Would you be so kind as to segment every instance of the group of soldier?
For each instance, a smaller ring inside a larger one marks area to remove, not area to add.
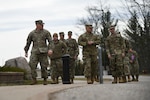
[[[123,38],[120,34],[115,31],[115,26],[111,26],[109,29],[110,33],[111,33],[107,38],[105,42],[106,47],[106,51],[110,62],[110,67],[112,74],[112,75],[114,78],[113,82],[111,83],[115,84],[119,82],[120,83],[126,83],[127,81],[129,82],[134,81],[138,81],[139,77],[139,71],[138,56],[135,50],[133,50],[131,45],[129,41]],[[132,76],[132,81],[130,77],[130,76]]]
[[[86,24],[85,26],[86,32],[80,35],[78,39],[78,44],[76,40],[72,38],[72,31],[68,31],[68,38],[64,40],[64,32],[59,32],[59,40],[58,38],[58,34],[54,33],[52,39],[50,32],[47,30],[43,28],[44,24],[42,20],[35,20],[36,28],[32,31],[28,35],[26,44],[24,48],[25,52],[25,56],[28,57],[28,51],[31,44],[32,42],[33,44],[30,57],[29,65],[31,68],[32,80],[33,78],[31,85],[37,84],[37,74],[36,72],[37,64],[40,63],[41,69],[41,76],[44,80],[43,81],[43,85],[47,85],[47,77],[48,79],[47,68],[49,64],[48,60],[48,56],[50,60],[50,71],[52,82],[50,83],[54,84],[58,84],[59,82],[59,78],[60,76],[62,80],[63,78],[63,66],[62,57],[65,53],[70,55],[69,68],[70,82],[74,84],[75,66],[75,62],[79,54],[79,50],[78,45],[82,46],[83,48],[82,52],[84,65],[84,74],[87,80],[87,84],[93,84],[94,82],[99,80],[98,73],[98,59],[97,55],[98,55],[97,45],[100,45],[101,38],[97,35],[92,33],[93,26],[90,24]],[[111,35],[107,37],[106,42],[106,50],[110,63],[111,72],[114,79],[112,83],[117,83],[119,79],[119,83],[127,82],[126,77],[127,75],[128,81],[131,81],[130,76],[131,74],[132,76],[132,81],[138,81],[138,77],[139,73],[138,72],[139,68],[137,60],[137,53],[133,50],[132,50],[131,46],[127,45],[127,43],[130,44],[129,41],[127,41],[121,37],[121,35],[115,32],[115,28],[116,27],[112,26],[109,29]],[[135,79],[134,77],[135,74]]]
[[[68,31],[68,39],[64,39],[64,32],[59,32],[60,39],[58,39],[58,34],[56,33],[53,34],[53,44],[54,46],[52,50],[53,50],[53,54],[51,56],[50,54],[51,64],[51,76],[52,82],[50,83],[54,84],[58,84],[59,83],[58,78],[59,80],[59,75],[63,80],[63,69],[62,56],[66,54],[69,54],[69,72],[70,82],[73,83],[75,72],[75,62],[77,58],[79,53],[78,46],[78,45],[75,39],[72,38],[72,31]]]
[[[69,70],[70,78],[71,83],[73,83],[75,72],[75,62],[78,56],[79,52],[78,45],[75,39],[72,38],[72,31],[68,31],[68,39],[64,39],[64,32],[59,32],[59,35],[60,39],[58,39],[58,33],[54,33],[52,39],[50,32],[47,30],[43,28],[44,24],[42,20],[37,20],[35,21],[36,27],[37,28],[30,32],[27,38],[26,46],[24,48],[25,52],[25,56],[28,57],[28,51],[31,44],[33,41],[33,46],[31,52],[30,58],[29,65],[31,69],[31,73],[33,81],[32,81],[31,85],[37,84],[37,78],[36,80],[37,74],[36,72],[37,64],[40,63],[41,69],[41,77],[44,78],[43,84],[46,85],[47,85],[47,80],[48,76],[47,72],[47,68],[49,65],[48,56],[50,59],[50,71],[52,82],[50,83],[54,84],[58,84],[59,82],[59,78],[60,76],[63,80],[63,67],[62,56],[65,54],[69,54],[70,56],[70,60],[69,64],[70,68]],[[48,40],[48,44],[47,42]]]

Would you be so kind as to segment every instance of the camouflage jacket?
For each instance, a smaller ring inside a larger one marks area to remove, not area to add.
[[[124,39],[125,43],[125,51],[128,52],[128,50],[132,47],[130,41],[126,39]]]
[[[117,35],[111,35],[107,37],[105,42],[106,50],[107,54],[116,55],[120,54],[125,53],[125,42],[123,38],[122,38],[120,34],[115,34]]]
[[[54,45],[53,50],[52,48],[53,52],[53,54],[49,57],[52,59],[58,59],[62,57],[64,55],[63,52],[61,52],[63,48],[66,52],[67,48],[67,47],[65,43],[60,40],[56,40],[58,41],[53,41]]]
[[[66,42],[67,48],[67,52],[70,56],[71,58],[75,58],[73,57],[78,56],[79,52],[78,45],[75,39],[71,38],[72,39],[67,39]]]
[[[132,64],[138,63],[138,56],[137,52],[133,50],[133,52],[129,52],[129,57],[131,65]]]
[[[83,46],[83,52],[82,50],[83,54],[83,55],[87,53],[90,55],[97,55],[98,51],[96,45],[99,45],[100,43],[100,36],[97,35],[92,33],[83,33],[83,34],[79,36],[78,40],[78,44],[82,46]],[[89,40],[94,41],[94,44],[90,45],[89,46],[88,41],[91,41]]]
[[[50,32],[44,29],[39,31],[37,31],[36,29],[31,32],[29,34],[27,38],[26,46],[24,48],[25,52],[27,53],[32,42],[33,42],[33,46],[31,52],[34,53],[47,53],[49,49],[52,49],[53,45],[51,36]],[[47,42],[48,40],[48,44],[47,46]]]
[[[66,54],[67,53],[67,49],[63,48],[61,49],[63,50],[61,50],[63,54]],[[64,40],[60,39],[60,41],[62,41],[66,46],[66,39],[62,39]]]

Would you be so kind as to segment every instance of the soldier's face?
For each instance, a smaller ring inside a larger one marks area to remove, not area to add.
[[[41,30],[41,28],[42,30],[44,25],[42,24],[36,24],[37,29]]]
[[[64,34],[60,34],[60,39],[64,39]]]
[[[58,40],[58,36],[53,36],[53,40]]]
[[[72,35],[70,34],[68,34],[68,36],[70,39]]]
[[[108,30],[112,33],[114,33],[115,32],[115,28],[113,27]]]
[[[86,26],[86,31],[90,33],[92,32],[93,27],[91,26]]]

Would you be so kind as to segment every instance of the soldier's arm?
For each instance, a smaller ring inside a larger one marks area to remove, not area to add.
[[[124,37],[120,37],[121,39],[121,43],[122,55],[123,57],[125,54],[126,44],[124,39],[122,38]]]
[[[109,47],[110,43],[109,45],[109,39],[107,38],[105,42],[106,53],[107,53],[109,59],[111,55],[110,54],[110,48],[109,50],[110,46]]]
[[[96,39],[93,41],[95,45],[99,45],[101,41],[100,36],[96,35]]]
[[[28,51],[32,41],[32,33],[29,33],[28,37],[27,38],[26,44],[24,48],[25,53],[28,53]]]
[[[79,50],[77,41],[74,39],[75,49],[75,56],[78,56],[79,54]]]
[[[67,53],[67,47],[66,43],[62,42],[62,47],[64,51],[64,53]]]
[[[52,38],[50,32],[47,32],[47,39],[49,44],[48,45],[48,50],[52,50],[54,46],[53,41],[52,43]]]
[[[87,41],[85,41],[85,38],[84,40],[83,35],[79,35],[81,36],[78,38],[78,44],[82,46],[86,46],[87,45]]]

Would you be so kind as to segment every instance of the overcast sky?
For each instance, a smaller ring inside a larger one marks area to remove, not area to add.
[[[4,65],[5,61],[9,59],[21,56],[25,57],[24,56],[24,51],[23,49],[25,45],[27,36],[28,36],[29,32],[36,28],[35,27],[34,21],[39,19],[43,20],[45,24],[44,28],[50,31],[51,35],[55,32],[60,33],[58,32],[62,31],[66,33],[70,30],[74,33],[78,33],[80,35],[84,31],[80,31],[77,27],[77,21],[78,19],[86,16],[87,14],[86,10],[85,10],[87,6],[92,6],[97,5],[98,1],[99,0],[0,0],[0,66]],[[114,9],[115,9],[119,6],[120,6],[119,0],[106,0],[108,4],[109,5]],[[74,38],[78,38],[74,35],[73,36]],[[67,37],[68,36],[64,37],[67,38]]]

